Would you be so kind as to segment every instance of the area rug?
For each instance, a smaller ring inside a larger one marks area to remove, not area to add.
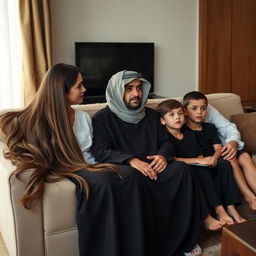
[[[221,256],[221,231],[213,232],[215,231],[209,231],[202,228],[200,235],[199,243],[203,251],[203,256]]]

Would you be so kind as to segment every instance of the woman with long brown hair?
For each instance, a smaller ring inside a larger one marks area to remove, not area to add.
[[[87,181],[75,172],[82,170],[86,170],[89,172],[99,172],[109,170],[118,173],[118,169],[114,165],[108,164],[96,164],[94,159],[88,151],[92,143],[90,119],[88,114],[83,111],[74,110],[70,105],[82,103],[84,93],[86,90],[83,85],[83,79],[80,70],[76,67],[65,64],[55,64],[46,74],[34,99],[25,109],[6,113],[0,116],[0,131],[7,144],[8,149],[5,152],[5,157],[11,160],[16,167],[14,172],[17,177],[22,173],[29,169],[34,169],[33,173],[26,182],[26,187],[25,192],[21,199],[22,204],[25,208],[30,209],[35,200],[40,200],[43,194],[45,182],[55,182],[65,178],[71,178],[79,184],[88,194],[89,188]],[[83,124],[83,128],[79,127]]]

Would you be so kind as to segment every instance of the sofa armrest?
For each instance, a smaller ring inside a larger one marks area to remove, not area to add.
[[[45,255],[44,244],[44,235],[42,207],[42,203],[40,201],[33,205],[33,209],[30,211],[26,210],[23,206],[19,201],[21,197],[24,192],[24,183],[18,180],[14,175],[10,175],[9,183],[12,208],[14,218],[15,238],[16,242],[17,254],[21,256],[26,255],[30,256],[34,255],[41,256]],[[31,173],[30,170],[21,176],[22,179],[26,180]]]
[[[75,255],[73,256],[79,255],[78,238],[78,233],[76,221],[76,188],[74,183],[67,179],[61,181],[53,183],[45,183],[45,190],[43,200],[43,216],[44,220],[45,240],[45,245],[46,255],[51,256],[61,255],[64,256]]]
[[[30,256],[34,255],[41,256],[45,255],[44,249],[42,203],[36,204],[32,211],[26,210],[19,202],[20,199],[24,191],[24,183],[18,180],[12,173],[15,168],[11,163],[11,162],[3,157],[3,150],[6,146],[5,142],[0,141],[0,213],[0,230],[10,256],[21,256],[25,255]],[[30,170],[22,175],[21,179],[26,179],[29,174],[30,176]]]

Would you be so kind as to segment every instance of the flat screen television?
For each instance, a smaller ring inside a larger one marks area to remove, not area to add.
[[[75,56],[76,64],[81,70],[85,78],[85,86],[87,90],[85,96],[84,104],[88,103],[105,102],[105,90],[109,80],[113,74],[123,70],[129,70],[136,71],[142,74],[143,78],[148,79],[152,86],[150,91],[151,95],[154,91],[154,43],[122,43],[118,42],[114,43],[84,42],[75,42]]]

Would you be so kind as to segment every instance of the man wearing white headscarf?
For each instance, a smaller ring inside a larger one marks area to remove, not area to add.
[[[199,235],[200,220],[206,218],[208,213],[207,205],[203,207],[199,199],[197,181],[194,181],[194,177],[189,166],[182,162],[173,162],[173,146],[169,139],[169,135],[159,121],[159,115],[155,110],[145,107],[150,89],[151,84],[138,73],[133,71],[121,71],[114,75],[109,81],[106,91],[107,107],[97,112],[92,119],[94,135],[93,140],[92,153],[98,162],[107,162],[117,164],[124,179],[118,181],[109,179],[110,185],[104,195],[105,204],[108,208],[107,212],[102,213],[102,219],[106,219],[106,223],[112,226],[111,235],[105,234],[108,238],[108,244],[111,248],[111,254],[103,253],[97,255],[126,256],[166,256],[179,255],[192,250],[195,246]],[[96,248],[107,251],[106,244]],[[108,231],[99,229],[102,235]]]
[[[160,172],[167,166],[167,160],[171,160],[173,156],[173,146],[168,140],[169,136],[159,123],[159,115],[153,110],[145,107],[150,89],[151,85],[147,80],[143,79],[139,73],[132,71],[121,71],[114,75],[109,82],[106,91],[107,107],[103,110],[98,112],[95,116],[93,120],[96,132],[94,136],[95,142],[93,149],[95,156],[102,162],[106,161],[121,164],[128,163],[145,174],[156,179],[155,169],[151,168],[154,164]],[[149,158],[154,161],[147,169]],[[105,145],[108,141],[116,146]],[[138,161],[139,159],[147,164]],[[145,150],[145,145],[148,145]],[[131,144],[134,146],[127,146]]]

